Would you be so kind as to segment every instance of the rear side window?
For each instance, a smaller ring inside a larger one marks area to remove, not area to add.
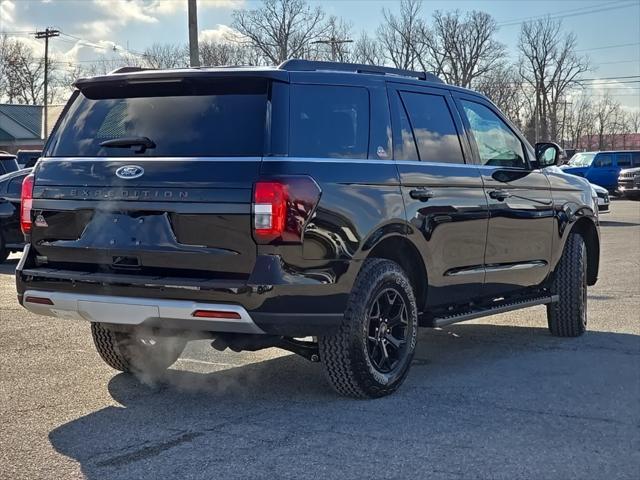
[[[394,128],[395,132],[394,147],[394,157],[396,160],[415,161],[419,161],[417,149],[410,122],[405,109],[399,97],[396,97],[394,107],[397,112],[398,122],[398,126]]]
[[[623,168],[627,168],[631,167],[632,164],[631,153],[621,153],[616,155],[616,158],[617,166]]]
[[[369,93],[365,88],[355,87],[312,85],[292,85],[290,92],[290,138],[289,155],[295,157],[340,158],[366,159],[368,155],[369,131]]]
[[[419,155],[421,161],[430,162],[457,163],[464,163],[461,145],[459,139],[451,113],[443,96],[410,92],[401,92],[401,98],[409,118],[412,128]],[[403,131],[403,143],[405,136]]]
[[[635,167],[640,167],[640,152],[633,152],[632,155],[632,166]]]
[[[20,198],[21,194],[22,183],[26,175],[21,175],[12,179],[9,183],[7,189],[7,193],[9,197],[14,198]]]
[[[193,84],[181,84],[136,85],[118,88],[106,88],[98,92],[80,93],[75,99],[60,123],[49,144],[47,155],[53,157],[67,156],[100,157],[136,156],[173,157],[261,156],[264,150],[267,97],[267,81],[239,82],[233,84],[210,81]],[[103,141],[147,137],[156,147],[146,149],[143,153],[135,153],[136,147],[119,148],[100,146]]]

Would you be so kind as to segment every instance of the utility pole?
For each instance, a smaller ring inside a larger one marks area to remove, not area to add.
[[[331,46],[331,55],[332,61],[336,62],[338,50],[337,49],[338,45],[347,43],[351,43],[354,41],[351,39],[339,39],[332,37],[333,38],[323,39],[311,42],[313,44],[325,44]]]
[[[565,131],[566,113],[567,105],[572,105],[572,103],[571,102],[567,102],[566,97],[563,101],[563,115],[561,131],[561,143],[563,150],[565,147],[565,142],[564,135]]]
[[[48,55],[49,38],[60,36],[60,31],[55,29],[51,29],[47,27],[44,31],[37,31],[35,35],[36,39],[45,39],[45,53],[44,58],[45,62],[44,67],[44,108],[43,112],[44,120],[44,127],[43,138],[47,138],[48,134],[48,68],[49,64]]]
[[[190,63],[190,67],[200,67],[198,41],[197,11],[197,5],[196,0],[188,0],[188,17],[189,39]]]

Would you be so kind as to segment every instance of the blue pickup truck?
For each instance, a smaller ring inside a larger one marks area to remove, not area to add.
[[[616,151],[584,152],[578,153],[571,158],[568,164],[561,167],[564,172],[584,177],[591,183],[598,185],[612,192],[617,189],[619,172],[622,168],[640,167],[640,151]]]

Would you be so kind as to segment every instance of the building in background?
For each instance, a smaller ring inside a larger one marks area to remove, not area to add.
[[[0,150],[15,154],[19,149],[34,150],[39,150],[43,148],[46,136],[43,131],[43,106],[37,105],[0,104]],[[54,105],[48,108],[48,117],[49,134],[64,106]]]
[[[606,134],[601,137],[598,135],[584,135],[578,140],[577,150],[582,151],[616,150],[640,150],[640,133],[623,133],[621,134]]]

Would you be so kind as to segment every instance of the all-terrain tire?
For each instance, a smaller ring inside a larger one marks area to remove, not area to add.
[[[377,398],[393,393],[403,382],[410,368],[416,344],[418,323],[416,303],[412,286],[407,276],[400,266],[390,260],[380,259],[368,259],[364,263],[353,287],[341,325],[336,334],[318,337],[320,357],[330,382],[339,394],[357,398]],[[382,373],[375,368],[368,353],[367,347],[369,310],[377,295],[386,288],[393,288],[401,295],[406,307],[406,349],[402,361],[398,360],[397,368],[389,373]]]
[[[582,235],[572,232],[566,242],[564,251],[557,267],[551,289],[551,293],[559,296],[558,301],[547,305],[548,328],[554,336],[567,337],[576,337],[581,335],[586,331],[587,319],[587,256],[586,247]]]
[[[186,338],[151,336],[142,331],[126,332],[115,330],[106,325],[98,323],[91,323],[91,330],[95,346],[100,356],[107,365],[122,372],[154,374],[159,374],[171,366],[179,357],[187,343]]]

